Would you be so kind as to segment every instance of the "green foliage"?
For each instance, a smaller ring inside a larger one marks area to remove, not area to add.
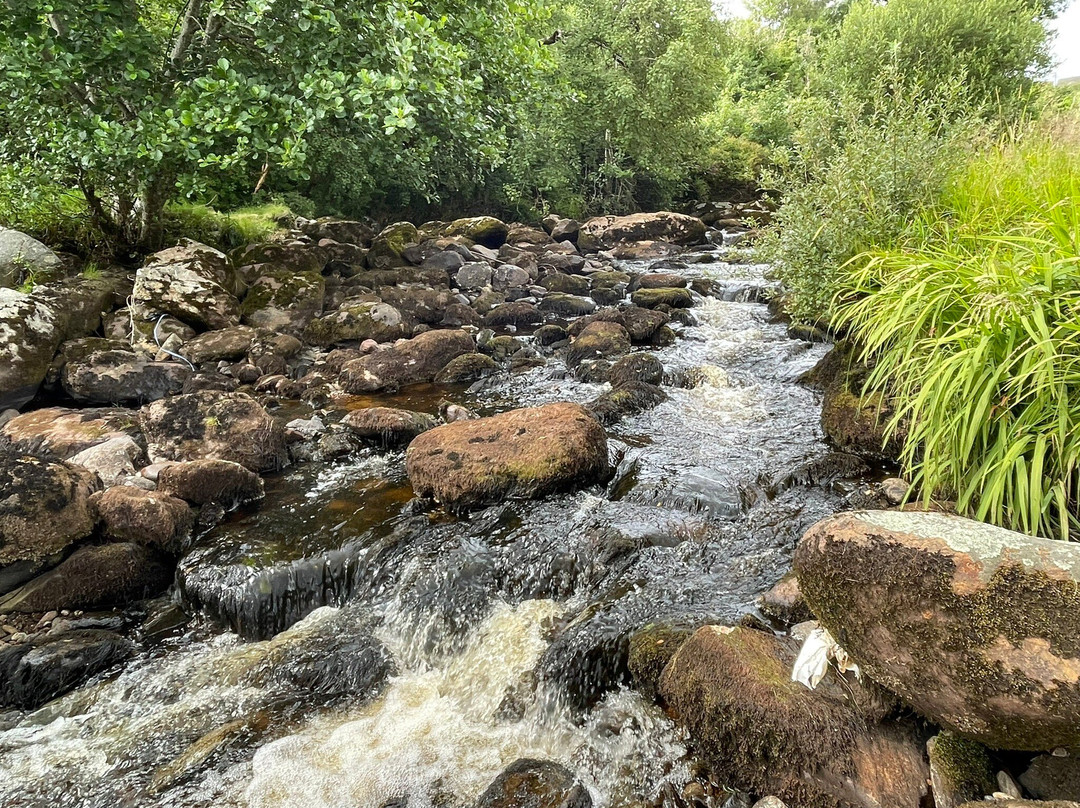
[[[245,245],[267,241],[282,228],[282,222],[292,216],[289,208],[280,203],[269,203],[265,205],[238,209],[222,214],[208,205],[183,203],[170,203],[165,209],[163,216],[166,243],[185,237],[226,250]]]
[[[867,389],[888,394],[896,403],[894,427],[902,421],[910,426],[902,462],[927,499],[934,494],[954,498],[964,513],[1029,533],[1066,538],[1078,527],[1077,508],[1080,491],[1080,209],[1080,126],[1074,118],[1045,132],[985,151],[959,172],[940,203],[925,209],[904,239],[893,248],[876,249],[858,257],[849,268],[850,289],[857,297],[840,302],[839,318],[865,346],[867,357],[877,361]]]
[[[452,135],[454,155],[485,154],[499,147],[504,108],[529,86],[540,49],[524,28],[538,13],[526,0],[493,2],[386,0],[366,4],[313,0],[19,0],[0,19],[0,159],[34,183],[79,188],[98,226],[121,242],[151,243],[160,238],[162,206],[179,193],[196,196],[219,192],[222,184],[258,189],[270,175],[304,176],[312,134],[350,139],[352,168],[368,178],[401,174],[414,181],[429,165],[441,137]]]
[[[717,97],[724,30],[708,0],[583,0],[558,7],[550,23],[557,31],[552,51],[556,66],[552,92],[534,97],[527,115],[528,125],[518,129],[510,148],[505,192],[512,203],[538,210],[551,208],[578,214],[597,211],[626,212],[647,203],[668,200],[687,184],[691,168],[705,146],[699,121]]]
[[[897,95],[945,104],[938,111],[948,116],[963,116],[971,113],[1012,115],[1026,107],[1033,84],[1032,78],[1050,66],[1046,32],[1039,17],[1042,12],[1027,0],[893,0],[883,5],[870,0],[857,0],[845,17],[837,35],[824,49],[823,76],[829,95],[849,95],[871,109],[882,95]]]

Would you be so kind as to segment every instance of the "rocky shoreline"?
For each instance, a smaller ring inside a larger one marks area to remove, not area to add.
[[[257,508],[271,476],[289,467],[347,457],[364,448],[404,452],[411,513],[464,517],[487,506],[602,485],[614,474],[607,427],[664,403],[675,380],[652,351],[673,344],[703,296],[730,300],[745,292],[680,274],[679,253],[698,245],[738,243],[746,216],[764,219],[768,211],[727,209],[727,220],[662,213],[576,222],[552,216],[539,229],[480,216],[448,223],[394,224],[377,232],[361,221],[299,221],[286,239],[225,254],[191,242],[152,255],[137,271],[73,277],[21,292],[0,287],[0,337],[10,360],[0,370],[0,708],[0,727],[97,676],[115,674],[137,651],[175,635],[198,607],[228,623],[228,606],[199,601],[185,555],[237,509]],[[795,569],[738,622],[648,623],[589,648],[588,688],[564,668],[559,643],[574,643],[573,626],[542,656],[535,675],[559,684],[576,710],[585,711],[604,693],[630,683],[683,727],[702,768],[680,793],[662,795],[657,805],[752,806],[956,806],[990,796],[1017,806],[1023,796],[1064,804],[1079,799],[1080,626],[1073,626],[1080,551],[907,506],[904,481],[888,480],[851,491],[846,502],[859,509],[827,518],[806,532],[795,553]],[[257,647],[271,658],[323,654],[317,667],[273,683],[255,718],[209,730],[154,779],[162,789],[235,737],[258,738],[288,699],[367,699],[377,694],[394,666],[370,630],[349,647],[334,647],[335,620],[360,620],[349,613],[291,625],[334,598],[295,602]],[[824,389],[823,429],[838,450],[827,469],[802,469],[806,478],[857,478],[890,452],[880,448],[881,407],[859,399],[859,371],[838,350],[805,380]],[[562,401],[478,415],[460,402],[465,389],[549,364],[579,380],[608,387],[585,405]],[[570,768],[525,758],[507,768],[476,803],[480,806],[552,805],[587,806],[593,802]],[[791,678],[803,640],[823,628],[858,667],[859,677],[832,665],[814,690]],[[442,399],[437,413],[400,407],[393,394],[427,384]],[[179,563],[182,598],[172,597]]]

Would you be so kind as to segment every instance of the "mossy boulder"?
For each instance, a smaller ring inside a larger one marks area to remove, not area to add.
[[[617,385],[588,404],[587,407],[602,424],[609,425],[627,416],[639,414],[655,407],[668,399],[667,394],[658,386],[640,381],[628,381]]]
[[[567,274],[560,272],[552,272],[540,280],[540,285],[551,292],[568,294],[580,296],[588,295],[591,287],[589,278],[584,276]]]
[[[367,300],[345,300],[337,311],[312,321],[304,331],[303,340],[309,344],[324,347],[350,342],[361,342],[369,339],[382,343],[407,337],[412,330],[412,326],[399,310],[383,302]]]
[[[509,232],[508,226],[501,221],[489,216],[481,216],[458,219],[452,222],[444,229],[442,235],[447,238],[462,237],[477,244],[493,249],[497,249],[506,243]]]
[[[987,749],[981,744],[948,731],[943,731],[927,742],[927,749],[935,808],[956,808],[963,803],[979,800],[997,790],[992,763]]]
[[[127,542],[81,547],[55,568],[41,575],[0,599],[0,611],[34,613],[66,609],[98,609],[158,595],[173,582],[173,569],[155,551],[136,543]]]
[[[634,344],[648,344],[654,341],[657,335],[670,321],[670,317],[664,312],[633,306],[620,311],[619,321],[626,329]]]
[[[407,222],[399,222],[388,225],[373,239],[367,257],[369,268],[376,269],[399,266],[404,263],[402,257],[406,247],[419,241],[418,231],[415,226]]]
[[[91,496],[90,501],[98,520],[102,523],[102,532],[107,538],[121,542],[130,542],[159,549],[176,556],[185,551],[190,543],[196,515],[184,501],[165,493],[129,486],[115,486]]]
[[[629,353],[631,341],[626,330],[619,323],[598,321],[590,324],[575,337],[567,351],[566,364],[572,368],[576,367],[586,360],[613,359]]]
[[[239,506],[262,499],[264,495],[264,484],[259,476],[238,463],[220,459],[203,459],[169,464],[160,470],[158,477],[158,491],[198,506],[210,504],[218,505],[230,510]]]
[[[662,305],[672,308],[691,308],[694,303],[691,291],[685,288],[678,288],[662,287],[660,288],[645,288],[639,289],[631,294],[631,300],[634,305],[644,308],[654,309]]]
[[[29,280],[41,283],[62,272],[64,264],[59,257],[43,243],[24,233],[4,227],[0,227],[0,287],[15,288]]]
[[[634,284],[634,289],[681,288],[685,288],[689,283],[688,279],[684,276],[671,273],[661,273],[648,273],[638,276]]]
[[[286,267],[271,267],[264,270],[254,282],[244,298],[241,308],[243,322],[248,325],[285,333],[298,334],[317,316],[322,312],[325,293],[325,281],[319,271],[300,272]]]
[[[237,392],[228,393],[202,391],[168,398],[148,405],[139,411],[139,420],[148,445],[148,453],[152,461],[170,460],[183,461],[213,458],[236,462],[256,473],[280,470],[288,461],[283,428],[260,404],[246,394]]]
[[[96,475],[82,467],[25,454],[10,447],[0,447],[0,567],[19,562],[36,562],[53,556],[91,533],[95,523],[89,498],[99,485]]]
[[[733,788],[759,794],[771,794],[801,808],[849,808],[854,805],[906,808],[919,805],[927,791],[927,770],[920,737],[911,723],[874,724],[861,706],[873,700],[853,676],[842,681],[832,672],[814,691],[791,679],[791,670],[799,648],[793,640],[750,629],[705,626],[684,642],[664,669],[658,689],[663,700],[689,732],[692,748],[709,764],[718,780]]]
[[[344,363],[341,376],[342,385],[348,393],[366,393],[397,389],[405,385],[431,381],[451,361],[459,356],[476,351],[472,335],[460,330],[433,330],[373,353]]]
[[[694,630],[687,627],[658,624],[648,624],[632,634],[629,641],[628,665],[635,688],[649,700],[656,700],[659,696],[659,682],[664,669],[684,642],[692,636]]]
[[[801,591],[814,613],[870,678],[892,691],[933,722],[994,748],[1038,751],[1080,745],[1080,547],[1070,543],[1038,539],[945,513],[869,511],[837,515],[817,523],[803,536],[794,560]]]
[[[180,246],[164,250],[148,258],[145,264],[137,270],[132,297],[132,308],[135,319],[144,322],[157,319],[160,314],[169,314],[199,330],[210,330],[224,328],[238,324],[240,319],[240,303],[235,295],[236,287],[235,275],[226,256],[218,251],[197,242],[188,242]]]
[[[561,293],[552,293],[544,297],[538,306],[541,312],[564,317],[578,317],[590,314],[596,310],[596,303],[590,298]]]
[[[578,233],[577,244],[582,250],[590,252],[615,247],[621,244],[648,241],[659,241],[674,245],[691,245],[704,242],[706,233],[705,224],[699,219],[687,215],[663,211],[654,213],[642,213],[619,217],[613,216],[604,216],[591,219],[581,226]]]
[[[483,320],[484,324],[492,328],[510,326],[519,327],[540,324],[542,317],[536,306],[527,302],[516,301],[518,302],[502,303],[491,308],[484,316]]]
[[[449,384],[473,381],[493,374],[499,371],[500,366],[492,357],[479,353],[471,353],[462,355],[452,360],[436,375],[434,381],[438,383]]]
[[[1019,779],[1027,793],[1038,799],[1047,800],[1067,800],[1080,799],[1080,759],[1074,749],[1066,755],[1048,754],[1040,755],[1033,760]]]
[[[116,438],[131,437],[137,441],[141,440],[137,413],[124,408],[90,408],[77,410],[57,407],[29,411],[14,417],[0,428],[0,437],[14,448],[29,453],[40,451],[68,459],[88,449]]]
[[[640,382],[652,385],[660,385],[663,380],[664,370],[662,363],[655,355],[645,352],[637,352],[624,357],[614,363],[609,373],[609,380],[613,387],[632,382]]]
[[[409,446],[406,457],[407,472],[417,494],[459,509],[476,507],[510,498],[526,499],[601,481],[608,472],[607,437],[602,427],[581,405],[557,403],[534,408],[513,410],[496,416],[447,424],[417,437]]]
[[[384,447],[396,447],[406,445],[419,435],[436,427],[439,421],[429,414],[389,407],[368,407],[349,412],[342,420],[342,425],[351,433],[366,443]]]

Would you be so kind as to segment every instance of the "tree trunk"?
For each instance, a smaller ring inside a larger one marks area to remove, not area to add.
[[[140,200],[140,206],[137,238],[136,245],[143,249],[157,249],[161,247],[164,233],[164,208],[168,200],[167,189],[170,184],[161,177],[156,177],[148,182],[144,188]]]

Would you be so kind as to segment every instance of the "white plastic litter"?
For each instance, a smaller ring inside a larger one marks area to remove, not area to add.
[[[809,633],[793,666],[792,680],[803,684],[810,689],[816,689],[827,672],[830,660],[834,662],[840,672],[853,672],[857,678],[862,677],[858,666],[851,660],[846,651],[838,645],[826,629],[819,627]]]

